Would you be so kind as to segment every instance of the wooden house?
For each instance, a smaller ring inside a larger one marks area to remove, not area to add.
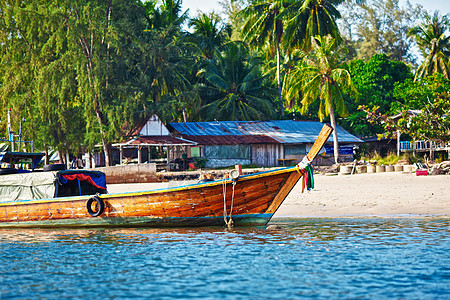
[[[119,164],[134,163],[140,164],[145,163],[156,163],[158,169],[178,169],[181,167],[174,161],[181,157],[187,157],[188,147],[197,145],[196,143],[179,137],[174,137],[162,122],[157,115],[153,115],[135,127],[126,141],[119,143],[113,144],[114,147],[119,149]],[[155,153],[155,149],[159,153],[158,157],[152,157],[152,153]]]
[[[289,165],[299,162],[307,153],[316,139],[323,125],[322,122],[279,120],[277,121],[224,121],[202,122],[169,123],[167,127],[173,136],[197,143],[189,147],[188,157],[200,157],[206,160],[206,167],[212,168],[229,166],[237,164],[267,167]],[[338,125],[338,139],[343,151],[341,159],[345,161],[353,161],[353,152],[349,153],[348,149],[363,141],[350,134]],[[328,165],[333,163],[333,154],[324,151],[316,160],[316,164]],[[332,146],[332,136],[327,143]]]

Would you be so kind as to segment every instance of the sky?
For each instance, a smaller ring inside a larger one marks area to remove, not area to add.
[[[209,12],[213,10],[220,12],[222,7],[218,4],[219,0],[182,0],[184,10],[189,8],[191,16],[196,15],[197,10],[201,10],[203,12]],[[450,0],[409,0],[413,4],[419,4],[423,6],[427,11],[431,13],[438,9],[442,14],[450,14]],[[401,5],[407,1],[405,0],[400,0]]]

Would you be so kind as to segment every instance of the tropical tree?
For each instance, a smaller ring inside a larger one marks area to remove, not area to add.
[[[271,87],[270,84],[259,68],[260,59],[251,55],[245,45],[240,43],[229,43],[224,51],[216,54],[215,60],[211,60],[202,75],[206,80],[206,85],[201,94],[203,100],[206,104],[203,108],[203,115],[205,120],[244,120],[267,119],[271,117],[273,112],[273,104],[272,99],[276,98],[276,90]]]
[[[231,41],[241,41],[241,29],[244,23],[244,19],[242,14],[240,13],[247,4],[248,1],[244,0],[219,0],[218,2],[221,8],[221,15],[224,15],[227,21],[227,23],[231,28]]]
[[[182,12],[182,0],[162,0],[160,1],[147,1],[142,4],[146,12],[147,22],[150,28],[156,29],[167,28],[169,27],[176,30],[180,31],[182,26],[187,19],[187,12],[189,11]]]
[[[242,28],[242,34],[244,41],[261,48],[269,46],[267,49],[269,53],[275,52],[277,63],[277,70],[276,74],[278,89],[278,93],[279,103],[282,115],[284,114],[284,108],[282,96],[281,73],[280,69],[281,59],[281,42],[284,30],[284,26],[281,14],[284,8],[288,6],[287,1],[283,0],[257,0],[242,10],[242,14],[245,18],[245,22]]]
[[[425,59],[416,72],[415,79],[425,77],[435,73],[441,73],[446,79],[450,79],[450,65],[449,61],[450,49],[450,35],[446,35],[450,27],[450,19],[445,15],[441,17],[437,10],[431,17],[427,12],[425,15],[425,21],[421,24],[411,29],[409,34],[414,37]]]
[[[187,121],[190,115],[194,115],[198,109],[195,103],[199,98],[192,86],[192,76],[189,72],[195,64],[194,52],[198,51],[198,47],[193,47],[182,31],[181,26],[186,19],[186,12],[181,11],[181,1],[165,0],[160,6],[149,2],[145,3],[147,22],[147,28],[144,33],[143,50],[143,59],[144,63],[141,67],[141,71],[148,82],[143,88],[148,101],[143,108],[144,114],[157,113],[163,121]]]
[[[336,40],[329,35],[324,37],[319,36],[313,37],[311,42],[312,50],[305,58],[303,64],[297,66],[289,76],[288,83],[289,88],[286,92],[286,98],[301,97],[301,112],[306,113],[309,107],[319,99],[319,108],[318,115],[321,121],[327,116],[329,116],[331,125],[334,129],[333,133],[334,151],[335,162],[339,163],[339,147],[337,133],[336,114],[344,117],[349,115],[342,95],[343,91],[347,91],[358,94],[352,83],[350,74],[347,70],[338,67],[339,62],[340,52],[345,51],[344,47],[335,49],[335,44]]]
[[[126,3],[110,1],[91,1],[87,4],[83,1],[67,3],[67,20],[68,42],[75,67],[77,71],[78,95],[84,106],[84,115],[86,122],[86,143],[91,146],[100,140],[105,154],[105,165],[112,165],[111,142],[117,139],[120,135],[123,124],[132,122],[133,113],[141,102],[141,97],[139,84],[146,81],[135,65],[142,65],[142,49],[139,43],[142,39],[145,27],[145,15],[141,4],[135,0]]]
[[[5,51],[1,54],[0,73],[4,76],[0,81],[0,91],[3,107],[13,109],[13,123],[19,123],[17,119],[26,118],[24,133],[28,139],[34,139],[34,145],[41,149],[52,147],[58,150],[62,159],[65,153],[77,151],[81,148],[84,137],[84,127],[83,108],[77,96],[76,71],[71,61],[65,36],[66,29],[61,6],[50,3],[43,5],[36,1],[30,1],[25,4],[10,3],[3,6],[3,13],[0,31],[4,38],[0,43]]]
[[[1,43],[7,51],[1,66],[3,75],[2,94],[8,97],[7,101],[33,121],[33,124],[27,122],[27,126],[33,126],[34,138],[45,146],[54,146],[61,150],[75,152],[83,145],[91,149],[100,142],[103,146],[107,165],[111,165],[110,154],[110,143],[121,135],[123,125],[132,123],[134,111],[141,105],[144,98],[142,92],[146,76],[141,71],[143,52],[141,44],[145,27],[145,16],[143,7],[139,1],[119,2],[111,1],[49,1],[44,5],[38,1],[2,3],[2,12],[5,18],[1,26],[2,36],[6,39]],[[12,103],[16,96],[18,103]],[[19,71],[19,76],[13,74]],[[12,91],[11,97],[7,96]]]
[[[450,141],[450,81],[444,78],[442,74],[435,74],[422,78],[418,78],[417,80],[407,79],[404,83],[396,85],[394,94],[399,100],[396,109],[389,114],[382,114],[376,106],[372,108],[364,106],[360,108],[365,111],[370,122],[378,123],[382,124],[386,132],[392,136],[398,132],[406,134],[415,141],[420,140],[424,140],[429,141],[431,146],[433,143],[446,143]],[[430,147],[430,158],[433,159],[433,147]],[[395,114],[395,118],[392,118],[392,114]]]
[[[202,14],[197,17],[190,20],[189,25],[193,28],[193,32],[192,36],[196,45],[198,46],[202,54],[203,58],[209,59],[213,58],[214,52],[222,47],[229,39],[230,32],[231,28],[226,25],[220,25],[220,22],[217,17],[213,14]]]
[[[317,36],[323,36],[330,35],[335,41],[335,46],[339,45],[342,40],[336,21],[337,19],[341,18],[341,13],[335,8],[345,0],[306,0],[304,1],[294,1],[293,3],[285,13],[287,21],[286,22],[284,39],[285,39],[287,48],[299,48],[307,51],[311,50],[312,45],[311,41],[312,41],[311,37]]]
[[[351,74],[352,82],[359,93],[359,98],[357,102],[353,97],[345,96],[346,105],[349,111],[349,116],[341,121],[341,125],[349,131],[360,136],[372,136],[382,132],[382,128],[379,124],[375,126],[367,121],[365,117],[365,113],[357,109],[361,104],[370,107],[377,106],[380,112],[384,114],[389,112],[398,100],[394,95],[394,89],[396,85],[402,83],[407,79],[414,77],[408,65],[400,61],[392,60],[385,54],[376,54],[370,58],[367,62],[359,59],[350,61],[346,67]]]
[[[419,4],[414,6],[410,3],[406,2],[403,7],[400,0],[368,0],[363,5],[354,5],[354,3],[348,2],[343,3],[341,7],[341,13],[343,17],[340,20],[340,28],[344,38],[350,40],[357,51],[357,57],[366,61],[376,54],[386,54],[390,60],[403,61],[415,64],[415,57],[412,52],[413,42],[408,35],[408,31],[415,25],[417,20],[422,13],[422,8]]]

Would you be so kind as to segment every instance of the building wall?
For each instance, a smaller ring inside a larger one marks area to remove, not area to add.
[[[206,163],[206,167],[208,168],[223,167],[232,166],[237,164],[246,165],[251,163],[250,154],[250,145],[208,145],[203,148],[204,153],[204,157],[207,159]]]
[[[163,136],[170,135],[170,133],[167,128],[160,120],[156,115],[154,115],[150,117],[145,125],[141,130],[139,134],[142,136]]]
[[[207,158],[206,167],[207,168],[227,167],[235,165],[247,165],[251,163],[251,159],[229,159],[211,158]]]
[[[283,146],[279,144],[259,144],[257,145],[251,145],[251,163],[261,167],[272,167],[277,165],[277,159],[282,157],[283,150]]]
[[[277,158],[283,158],[284,150],[283,145],[279,144],[253,144],[251,145],[207,145],[203,147],[203,157],[207,158],[206,167],[209,168],[233,166],[237,164],[244,165],[252,164],[261,167],[272,167],[277,166]]]
[[[281,144],[263,144],[241,145],[207,145],[203,146],[202,157],[206,158],[206,168],[226,167],[238,164],[243,165],[253,164],[259,167],[272,167],[291,164],[300,162],[313,146],[309,142],[302,144],[285,145]],[[335,162],[332,154],[326,154],[323,149],[320,154],[316,159],[314,163],[318,165],[331,165]],[[344,162],[350,162],[354,159],[353,154],[340,153],[340,159]],[[279,159],[291,159],[287,162],[277,161]]]
[[[92,169],[94,170],[103,172],[106,176],[107,184],[113,184],[136,183],[158,182],[157,173],[156,164],[152,163],[147,164],[138,164],[124,165],[107,167],[103,167]]]

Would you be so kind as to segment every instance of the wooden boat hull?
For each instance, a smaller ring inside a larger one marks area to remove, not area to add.
[[[302,175],[294,168],[285,168],[278,170],[243,176],[238,179],[234,187],[234,197],[232,180],[228,178],[225,182],[221,180],[175,188],[120,194],[112,194],[98,195],[105,205],[105,211],[98,217],[92,217],[88,212],[86,203],[91,196],[85,196],[0,203],[0,227],[140,227],[225,226],[224,213],[228,221],[232,202],[231,217],[235,226],[255,226],[267,224]]]

